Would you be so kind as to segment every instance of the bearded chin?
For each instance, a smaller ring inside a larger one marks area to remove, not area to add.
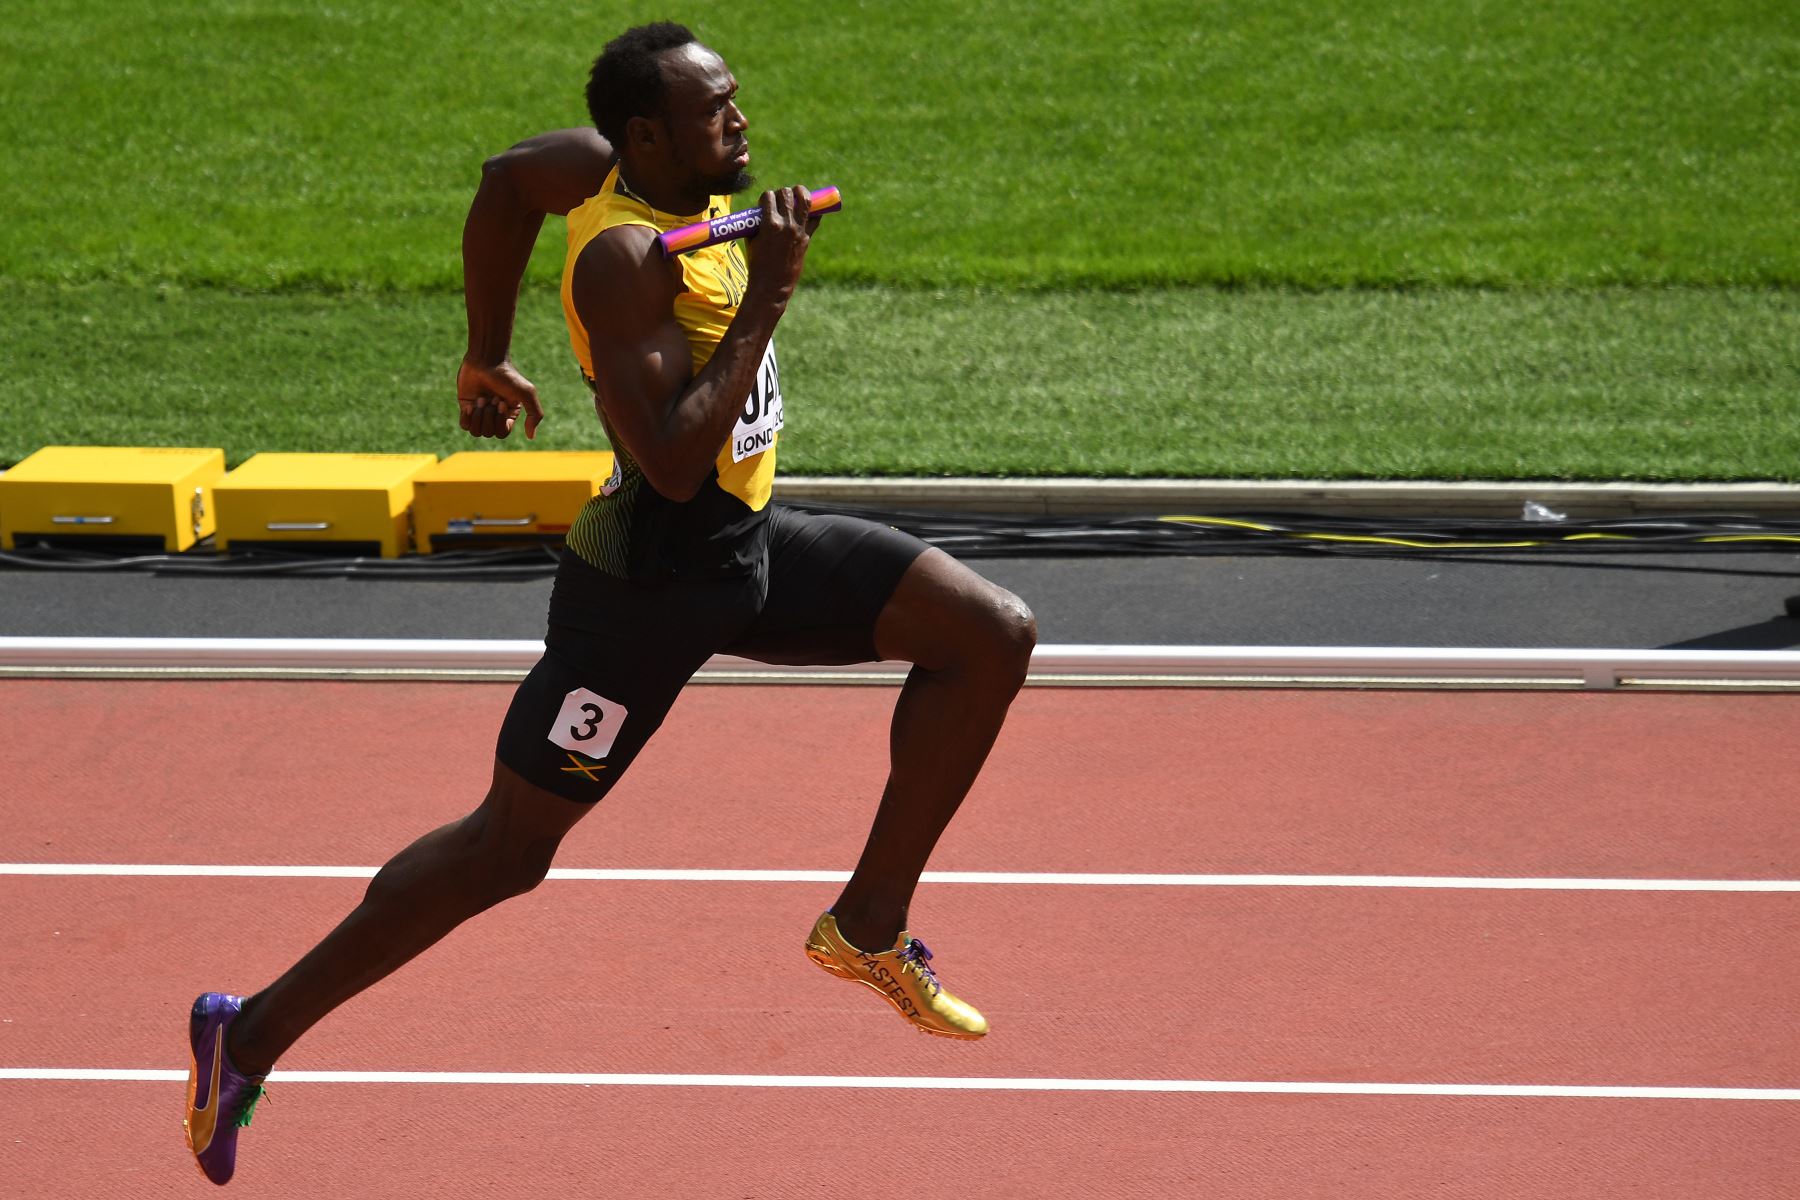
[[[717,195],[734,195],[754,188],[755,178],[746,168],[740,168],[730,173],[709,178],[705,184],[707,193]]]

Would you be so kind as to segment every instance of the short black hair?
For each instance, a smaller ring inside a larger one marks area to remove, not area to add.
[[[593,65],[586,91],[588,110],[597,130],[618,150],[623,144],[626,123],[634,116],[661,116],[665,89],[658,58],[663,52],[698,41],[692,32],[681,24],[663,21],[631,28],[607,44]]]

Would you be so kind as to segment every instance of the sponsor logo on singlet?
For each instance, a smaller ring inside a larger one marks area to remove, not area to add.
[[[774,445],[777,432],[783,428],[784,418],[775,348],[772,339],[759,366],[753,387],[732,433],[731,453],[734,464],[770,449]]]

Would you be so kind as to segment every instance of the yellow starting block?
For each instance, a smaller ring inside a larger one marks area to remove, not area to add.
[[[414,520],[416,548],[421,552],[525,542],[560,542],[582,506],[597,493],[613,471],[613,455],[609,452],[527,452],[467,451],[452,454],[415,478]]]
[[[414,480],[437,461],[435,454],[295,453],[260,453],[247,460],[216,485],[217,543],[221,550],[275,547],[398,557],[410,543],[409,510],[414,498]]]
[[[63,543],[85,538],[117,544],[159,544],[169,553],[185,550],[214,530],[212,487],[224,473],[223,449],[48,446],[38,450],[0,477],[0,547],[13,550],[20,544]]]

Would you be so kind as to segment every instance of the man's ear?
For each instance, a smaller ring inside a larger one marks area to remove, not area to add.
[[[658,145],[665,134],[660,121],[650,117],[634,116],[628,119],[624,129],[624,142],[638,150],[651,149]]]

